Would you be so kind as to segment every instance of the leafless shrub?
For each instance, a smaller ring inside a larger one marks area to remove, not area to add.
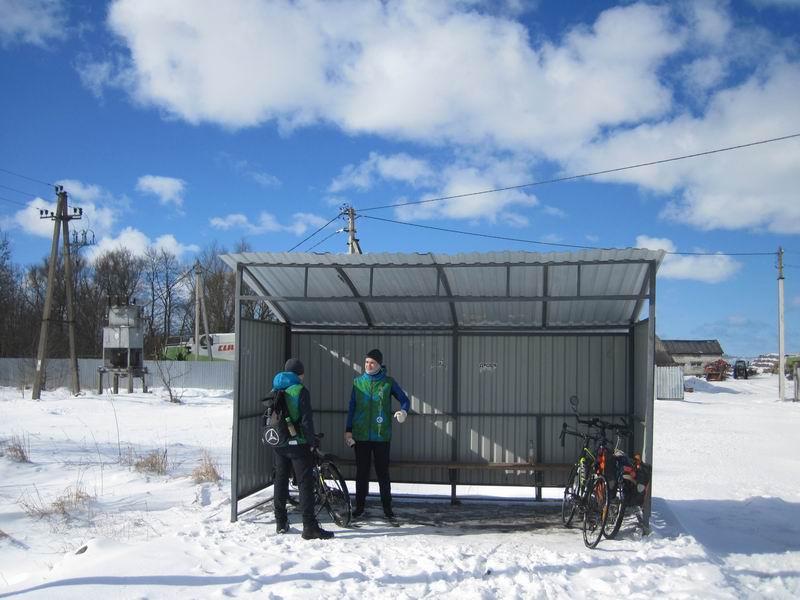
[[[73,487],[68,487],[63,494],[54,500],[51,505],[55,513],[65,518],[69,518],[72,511],[86,507],[93,497],[86,492],[82,485],[77,484]]]
[[[153,450],[143,456],[137,457],[133,464],[136,471],[161,475],[165,475],[168,469],[167,452],[166,447],[163,451],[159,450]]]
[[[120,449],[119,454],[119,463],[124,466],[133,466],[137,458],[134,451],[133,447],[127,446],[124,450]]]
[[[30,454],[30,445],[28,437],[14,434],[10,439],[2,444],[2,453],[7,456],[12,460],[16,462],[26,463],[30,462],[29,456]]]
[[[160,351],[155,361],[157,375],[168,395],[171,403],[182,403],[183,389],[177,386],[177,381],[185,375],[178,371],[183,368],[177,364],[177,361],[162,359]]]
[[[221,477],[218,470],[218,466],[208,452],[204,449],[200,464],[192,471],[192,477],[195,483],[203,483],[207,482],[216,483],[220,481]]]
[[[85,508],[93,498],[88,494],[81,483],[77,483],[65,489],[62,495],[50,502],[43,499],[38,489],[34,485],[34,493],[26,492],[17,502],[29,517],[50,520],[54,519],[69,520],[73,512]]]

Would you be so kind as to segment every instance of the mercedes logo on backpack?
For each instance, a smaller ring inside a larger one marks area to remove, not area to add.
[[[292,423],[292,429],[294,426],[288,415],[288,411],[286,407],[285,396],[283,390],[278,390],[272,392],[268,397],[262,400],[262,403],[266,408],[262,418],[261,439],[262,443],[270,447],[284,447],[288,445],[297,445],[298,441],[294,439],[296,433],[292,430],[289,430],[288,424]]]
[[[272,446],[277,446],[280,442],[280,436],[277,430],[273,427],[269,427],[264,429],[262,433],[262,441],[266,444]]]

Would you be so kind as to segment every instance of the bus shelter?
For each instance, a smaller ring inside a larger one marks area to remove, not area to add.
[[[577,395],[581,414],[609,420],[627,419],[635,429],[627,450],[641,452],[645,461],[652,462],[654,388],[656,273],[665,252],[640,249],[610,249],[560,253],[503,252],[448,254],[373,253],[361,255],[297,253],[237,253],[221,257],[236,273],[235,366],[231,483],[232,521],[255,505],[248,498],[272,484],[272,452],[260,442],[262,400],[270,392],[272,379],[291,355],[303,360],[317,431],[326,433],[323,449],[346,459],[352,456],[343,439],[352,380],[362,372],[364,355],[370,348],[381,348],[389,374],[399,382],[411,400],[411,411],[405,424],[392,428],[392,481],[449,485],[453,501],[460,485],[531,486],[539,499],[542,487],[563,487],[566,466],[578,455],[577,441],[570,437],[563,448],[558,437],[563,423],[576,424],[568,399]],[[267,301],[278,321],[246,319],[248,303]],[[353,478],[352,467],[344,464],[344,477]]]

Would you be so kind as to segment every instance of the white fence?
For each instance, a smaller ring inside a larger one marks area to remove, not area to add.
[[[656,398],[664,400],[684,400],[684,378],[683,367],[678,366],[672,367],[656,367]]]
[[[233,389],[234,365],[233,361],[196,362],[190,361],[162,361],[161,366],[170,370],[170,378],[173,386],[180,387],[214,389]],[[32,385],[36,360],[30,358],[0,358],[0,386],[19,387]],[[70,386],[69,359],[49,359],[46,364],[46,374],[45,389],[50,390]],[[89,391],[97,389],[97,370],[102,364],[102,359],[78,359],[81,390]],[[145,365],[148,369],[147,382],[148,387],[161,387],[163,384],[155,361],[145,361]],[[107,374],[104,384],[108,388],[111,384],[110,378]],[[126,389],[127,383],[123,381],[120,385],[121,389]],[[137,388],[141,385],[138,380],[135,384]]]

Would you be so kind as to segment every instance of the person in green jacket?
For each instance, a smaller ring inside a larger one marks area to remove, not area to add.
[[[289,526],[286,504],[288,497],[288,485],[291,471],[294,470],[300,495],[299,503],[302,512],[303,524],[302,538],[307,539],[328,539],[335,537],[333,533],[320,528],[314,511],[314,486],[313,475],[314,461],[311,450],[316,446],[316,439],[309,390],[303,385],[304,373],[304,366],[298,358],[291,358],[286,362],[284,371],[276,374],[273,380],[273,391],[284,390],[288,415],[297,433],[287,446],[274,448],[274,456],[276,473],[274,485],[274,498],[273,502],[277,534],[284,534],[288,532]]]
[[[410,406],[409,399],[395,380],[388,376],[383,365],[383,356],[380,350],[374,349],[367,353],[364,364],[365,373],[354,379],[346,424],[345,443],[354,448],[356,461],[356,505],[352,515],[356,519],[363,514],[368,491],[371,463],[374,456],[375,467],[384,514],[390,520],[395,517],[392,507],[391,485],[389,474],[390,444],[392,433],[392,414],[391,397],[394,396],[400,403],[400,409],[393,414],[399,423],[405,422]]]

